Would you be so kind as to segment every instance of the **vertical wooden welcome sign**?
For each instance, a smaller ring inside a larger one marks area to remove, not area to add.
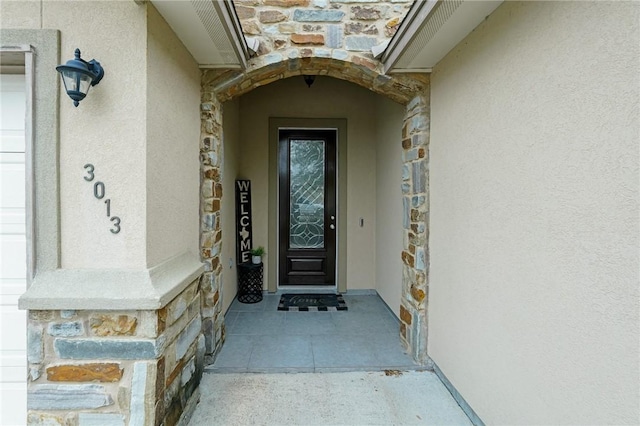
[[[236,240],[237,256],[236,258],[238,263],[245,263],[250,261],[251,257],[250,251],[252,248],[252,231],[251,208],[251,201],[250,180],[235,180],[236,188],[235,187],[236,200]]]

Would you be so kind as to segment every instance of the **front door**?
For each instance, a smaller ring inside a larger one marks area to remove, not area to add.
[[[336,194],[336,130],[326,129],[280,129],[278,152],[279,184],[279,275],[280,286],[300,285],[307,286],[334,286],[336,282]]]

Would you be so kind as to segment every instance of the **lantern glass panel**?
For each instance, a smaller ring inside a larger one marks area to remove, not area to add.
[[[80,72],[74,71],[66,70],[62,72],[63,79],[65,86],[66,92],[80,92],[86,95],[91,85],[92,80],[92,76]]]

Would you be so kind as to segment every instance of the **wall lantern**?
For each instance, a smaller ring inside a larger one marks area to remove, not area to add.
[[[74,102],[74,106],[77,107],[80,101],[85,98],[91,86],[95,86],[100,82],[104,75],[104,71],[99,62],[95,60],[87,62],[80,57],[81,53],[79,49],[75,49],[75,58],[69,61],[64,65],[57,66],[56,69],[60,74],[64,83],[67,94]]]

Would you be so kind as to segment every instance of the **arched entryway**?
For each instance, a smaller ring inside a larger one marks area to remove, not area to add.
[[[212,359],[224,340],[224,315],[221,300],[223,270],[228,263],[221,256],[224,238],[234,238],[229,234],[222,235],[221,212],[223,191],[224,135],[223,103],[232,100],[257,88],[287,78],[304,75],[327,76],[358,85],[403,105],[405,109],[398,135],[397,146],[402,148],[402,162],[391,167],[402,168],[396,172],[401,176],[402,205],[401,210],[403,248],[397,255],[402,259],[402,276],[397,277],[400,306],[398,311],[401,321],[401,335],[416,361],[423,364],[428,362],[426,351],[427,327],[426,323],[428,255],[427,243],[428,231],[428,193],[429,83],[427,75],[406,75],[390,76],[379,73],[376,62],[357,56],[352,63],[330,58],[300,57],[270,63],[256,62],[247,72],[231,71],[205,70],[202,77],[201,210],[201,255],[207,269],[202,279],[203,303],[203,327],[207,341],[207,353]]]

